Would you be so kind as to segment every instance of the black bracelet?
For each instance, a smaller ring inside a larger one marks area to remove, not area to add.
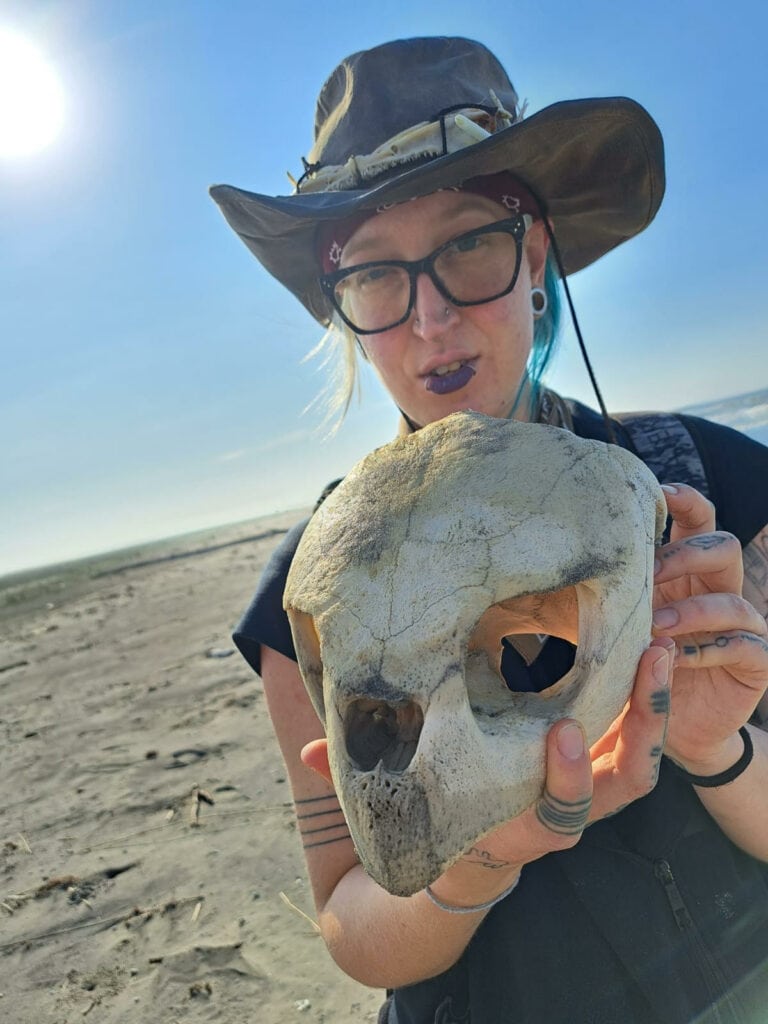
[[[746,727],[741,727],[738,731],[744,742],[744,751],[735,764],[721,773],[711,776],[700,776],[689,773],[670,758],[666,758],[668,765],[677,776],[692,785],[707,788],[716,788],[731,782],[744,772],[751,762],[753,758],[754,749],[750,734]]]

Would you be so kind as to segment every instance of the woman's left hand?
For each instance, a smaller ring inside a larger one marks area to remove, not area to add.
[[[672,686],[671,714],[664,752],[693,774],[714,774],[738,759],[744,746],[737,733],[753,713],[768,684],[768,625],[760,613],[741,596],[743,573],[741,545],[732,534],[715,530],[715,510],[711,502],[694,489],[684,485],[664,486],[668,509],[673,521],[669,543],[658,549],[653,602],[655,636],[673,638],[676,644],[676,662]]]

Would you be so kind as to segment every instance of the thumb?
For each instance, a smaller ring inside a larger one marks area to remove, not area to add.
[[[541,824],[551,832],[563,837],[563,845],[570,845],[577,840],[587,823],[592,797],[592,772],[583,730],[578,722],[566,719],[559,722],[551,729],[547,739],[547,777],[544,791],[536,806],[536,814]]]
[[[333,785],[330,767],[328,757],[328,742],[326,738],[322,738],[310,742],[303,747],[300,757],[303,764],[308,768],[314,771]]]

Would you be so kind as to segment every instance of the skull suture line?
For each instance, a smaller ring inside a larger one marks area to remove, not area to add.
[[[553,721],[570,716],[582,721],[591,744],[605,731],[627,700],[640,654],[649,643],[653,555],[666,519],[663,495],[651,472],[629,452],[552,427],[457,413],[378,450],[360,462],[311,519],[291,566],[284,599],[305,684],[327,732],[332,775],[363,868],[392,894],[409,895],[437,877],[477,839],[530,806],[540,794],[544,778],[545,735]],[[500,674],[502,636],[544,632],[578,643],[573,669],[543,694],[510,692]]]

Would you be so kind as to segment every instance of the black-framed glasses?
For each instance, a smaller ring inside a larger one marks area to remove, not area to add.
[[[471,306],[491,302],[511,292],[518,278],[522,257],[524,236],[533,219],[528,215],[517,215],[464,233],[443,244],[423,259],[415,261],[385,260],[367,262],[329,273],[320,278],[321,287],[345,323],[357,334],[373,334],[388,330],[403,323],[410,317],[416,298],[417,277],[423,273],[428,275],[441,295],[455,306]]]

